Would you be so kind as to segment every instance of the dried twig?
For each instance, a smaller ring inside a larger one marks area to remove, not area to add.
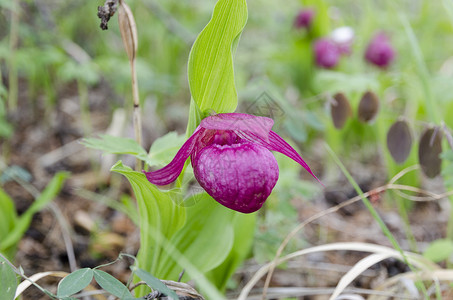
[[[127,4],[123,0],[119,0],[118,13],[118,19],[120,31],[127,55],[128,55],[131,69],[132,89],[132,93],[134,106],[133,115],[133,122],[136,140],[140,146],[142,143],[142,135],[141,114],[139,96],[136,67],[136,56],[138,44],[138,38],[135,20],[132,12]],[[136,171],[141,171],[142,167],[142,162],[138,159],[136,159]]]

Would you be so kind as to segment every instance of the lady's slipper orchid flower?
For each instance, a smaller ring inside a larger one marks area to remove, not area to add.
[[[321,38],[316,40],[313,46],[315,61],[316,65],[323,68],[329,69],[333,68],[338,64],[341,54],[340,48],[332,39],[326,38]]]
[[[294,22],[294,26],[299,29],[300,28],[304,28],[309,29],[311,26],[315,15],[315,11],[312,9],[302,9],[296,16]]]
[[[365,52],[365,57],[366,61],[379,67],[383,69],[387,68],[391,64],[395,57],[395,51],[388,37],[385,33],[380,32],[375,35],[369,43],[367,48]]]
[[[183,168],[185,162],[190,155],[195,177],[208,194],[221,204],[236,211],[244,213],[252,213],[261,208],[277,182],[279,171],[276,159],[270,151],[277,151],[291,158],[305,168],[311,175],[317,179],[303,159],[293,148],[271,129],[274,122],[269,118],[237,113],[226,113],[210,116],[204,119],[192,135],[183,145],[169,164],[160,170],[149,172],[144,172],[151,183],[158,185],[167,185],[176,180]]]

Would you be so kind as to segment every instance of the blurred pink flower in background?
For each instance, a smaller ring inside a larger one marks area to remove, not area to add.
[[[365,58],[368,62],[377,66],[381,68],[387,68],[391,64],[395,57],[395,51],[387,35],[382,32],[378,33],[371,39],[365,52]]]
[[[316,65],[320,67],[329,69],[333,68],[338,64],[341,54],[340,48],[338,46],[332,39],[326,38],[321,38],[316,40],[313,46],[315,61]]]
[[[300,11],[296,16],[294,22],[294,26],[299,29],[304,28],[308,29],[309,28],[310,28],[313,21],[314,15],[315,17],[315,11],[312,9],[308,9],[308,8]]]

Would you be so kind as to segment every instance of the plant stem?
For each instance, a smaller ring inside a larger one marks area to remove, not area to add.
[[[16,110],[18,103],[18,77],[16,55],[16,50],[18,42],[19,11],[18,0],[13,0],[11,12],[10,39],[9,43],[10,49],[8,67],[9,72],[8,76],[9,84],[8,91],[9,89],[8,100],[8,105],[9,109],[13,111]]]
[[[135,58],[130,60],[131,72],[132,81],[133,105],[133,123],[135,135],[137,143],[141,146],[142,144],[142,138],[141,113],[138,88],[136,68],[135,69],[136,62]],[[136,158],[136,171],[141,171],[142,167],[142,163],[140,159]]]

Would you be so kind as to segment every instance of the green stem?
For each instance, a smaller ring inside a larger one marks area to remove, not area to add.
[[[134,102],[133,115],[133,122],[135,135],[137,143],[142,147],[142,136],[141,113],[139,97],[139,94],[136,67],[135,69],[136,61],[134,57],[130,62],[131,70],[132,84],[133,104]],[[135,169],[139,172],[142,170],[142,164],[141,160],[137,158],[136,161],[136,165]]]
[[[418,249],[416,240],[412,232],[409,219],[407,212],[406,204],[403,198],[401,197],[393,197],[396,198],[396,202],[399,214],[403,220],[403,228],[406,236],[409,242],[409,246],[411,251],[416,252],[418,252]]]

